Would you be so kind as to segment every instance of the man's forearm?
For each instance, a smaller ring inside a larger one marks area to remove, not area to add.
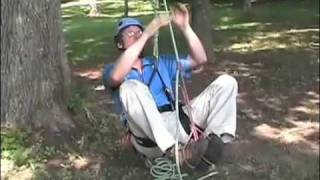
[[[131,46],[123,52],[117,61],[115,66],[112,72],[111,77],[111,82],[112,86],[116,86],[120,84],[123,80],[124,78],[129,72],[134,64],[138,59],[138,58],[146,43],[149,38],[149,35],[144,33],[143,33],[141,37]]]
[[[198,66],[203,64],[206,63],[207,59],[206,53],[202,44],[199,38],[196,34],[191,27],[192,26],[187,26],[186,28],[182,30],[183,33],[187,41],[188,47],[189,45],[190,55],[191,57],[196,64],[194,65]]]

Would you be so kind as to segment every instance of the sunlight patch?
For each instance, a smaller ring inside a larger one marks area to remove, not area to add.
[[[296,112],[300,112],[311,115],[317,115],[319,114],[319,110],[317,109],[310,108],[305,106],[296,106],[298,107],[290,108],[290,110]]]
[[[99,85],[95,87],[94,90],[99,91],[105,90],[105,89],[104,85]]]
[[[224,49],[225,51],[238,52],[246,52],[251,51],[251,52],[263,50],[280,49],[297,48],[319,48],[318,42],[308,42],[302,38],[307,35],[309,35],[305,33],[315,33],[319,32],[319,29],[306,28],[308,29],[294,29],[286,30],[278,32],[261,32],[253,33],[249,39],[234,43],[228,47]],[[249,23],[248,26],[254,26],[258,24],[253,23]],[[311,47],[311,44],[316,44],[314,45]],[[238,25],[232,25],[236,27]],[[239,26],[239,28],[241,27],[243,26]]]
[[[77,76],[84,77],[88,79],[93,80],[100,79],[102,76],[102,70],[100,69],[94,68],[96,69],[91,69],[79,71],[75,71],[74,74]]]
[[[255,27],[260,26],[268,26],[272,24],[270,23],[263,23],[255,22],[252,22],[248,23],[235,24],[229,25],[224,25],[216,27],[214,27],[216,31],[217,30],[221,30],[238,29],[242,29]],[[233,19],[229,17],[223,17],[222,20],[223,22],[227,22]]]
[[[279,141],[280,143],[289,144],[296,144],[301,142],[310,145],[310,148],[315,148],[318,143],[319,145],[319,139],[315,139],[317,138],[317,134],[319,134],[319,123],[317,122],[301,122],[303,121],[296,122],[292,121],[292,123],[297,127],[289,128],[276,128],[264,123],[254,128],[253,134],[261,138],[266,139],[271,139]],[[314,136],[314,139],[310,140],[306,139],[311,136]]]

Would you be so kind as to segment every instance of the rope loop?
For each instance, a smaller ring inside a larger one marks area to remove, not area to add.
[[[177,172],[177,168],[176,164],[167,158],[163,157],[159,157],[161,158],[156,158],[154,161],[154,163],[150,169],[150,173],[155,179],[156,180],[166,180],[168,179],[173,180],[180,179],[180,177],[179,173]],[[187,176],[187,174],[182,174],[181,176],[183,177]]]

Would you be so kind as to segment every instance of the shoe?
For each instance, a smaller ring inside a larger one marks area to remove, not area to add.
[[[208,140],[204,138],[202,138],[197,141],[189,143],[184,147],[180,147],[178,151],[179,155],[179,162],[180,166],[184,166],[185,165],[192,169],[194,169],[198,166],[201,161],[201,160],[207,149],[208,145]],[[174,154],[175,152],[175,148],[172,148],[171,154]]]
[[[219,161],[222,157],[223,153],[224,143],[221,138],[216,135],[217,134],[211,133],[206,138],[208,141],[208,147],[202,159],[208,166],[211,166],[219,162]]]

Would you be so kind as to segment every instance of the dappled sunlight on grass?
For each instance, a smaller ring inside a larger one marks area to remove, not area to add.
[[[265,96],[266,97],[263,97],[257,98],[257,101],[261,103],[264,103],[266,107],[267,107],[276,111],[282,111],[282,107],[283,101],[284,101],[289,98],[287,97],[289,96],[282,96],[279,98],[277,98]]]
[[[249,37],[245,42],[234,43],[230,46],[224,48],[224,51],[229,52],[234,52],[245,53],[249,51],[252,52],[264,50],[287,49],[306,48],[310,48],[310,41],[304,39],[310,36],[310,32],[314,34],[319,33],[319,29],[311,28],[307,29],[295,29],[285,30],[278,32],[258,32],[252,33],[251,37]]]
[[[96,173],[99,173],[100,168],[102,163],[103,163],[103,157],[96,155],[95,156],[85,155],[82,156],[77,154],[73,154],[69,153],[71,154],[67,154],[67,156],[62,158],[57,158],[49,160],[46,164],[49,168],[73,168],[76,170],[83,170],[88,168],[92,168],[95,169]]]
[[[292,121],[294,122],[290,122],[296,126],[292,128],[281,128],[273,127],[265,123],[262,124],[255,127],[252,133],[253,134],[258,137],[268,139],[275,140],[281,143],[286,144],[294,144],[303,143],[305,147],[304,151],[307,152],[312,153],[319,154],[319,122],[300,122]],[[310,136],[315,136],[310,140],[312,141],[309,140]]]
[[[105,89],[104,85],[96,85],[98,86],[94,87],[94,90],[97,91],[101,91],[105,90]]]
[[[222,22],[226,23],[231,21],[235,18],[232,17],[227,16],[223,17],[219,20]],[[221,28],[223,29],[222,26]]]
[[[256,27],[263,28],[267,27],[265,26],[269,26],[272,24],[270,23],[253,22],[248,22],[246,23],[234,24],[226,25],[214,26],[213,28],[216,30],[223,30],[236,29],[243,30]],[[226,18],[228,17],[223,17]]]
[[[124,14],[124,1],[122,0],[104,0],[100,1],[97,1],[97,5],[99,10],[99,15],[96,17],[105,18],[118,18],[123,16]],[[62,17],[65,18],[71,18],[75,16],[87,16],[87,15],[90,10],[89,1],[80,0],[80,1],[71,2],[63,4],[62,5],[63,14]],[[136,16],[149,15],[153,13],[152,5],[151,5],[150,1],[130,1],[128,2],[129,10],[128,15],[131,16]]]
[[[97,41],[97,39],[89,38],[88,39],[80,40],[73,41],[75,42],[84,44],[89,43],[91,43]]]
[[[110,46],[111,53],[114,48],[112,38],[114,29],[112,25],[115,20],[111,19],[99,19],[84,17],[82,18],[73,18],[73,20],[68,20],[64,21],[64,25],[66,41],[66,45],[65,46],[69,61],[76,65],[76,64],[97,62],[101,62],[106,55],[107,57],[106,51]]]
[[[319,97],[320,97],[318,93],[313,91],[307,91],[302,95],[303,97],[298,103],[297,101],[297,105],[292,105],[289,109],[289,116],[291,116],[295,118],[296,119],[301,119],[301,116],[303,116],[308,119],[306,120],[314,121],[318,121],[319,123]]]
[[[1,157],[1,179],[4,179],[7,175],[8,172],[14,169],[14,161],[9,159],[2,159]]]
[[[101,68],[88,68],[90,69],[80,70],[74,70],[73,73],[74,75],[82,77],[90,80],[94,80],[101,79],[103,69]]]
[[[72,31],[74,29],[81,28],[81,26],[79,25],[74,25],[72,26],[68,26],[63,28],[63,32],[65,33],[69,31]]]
[[[319,113],[318,109],[311,108],[306,106],[297,106],[289,109],[294,112],[300,112],[311,115],[319,115]]]

